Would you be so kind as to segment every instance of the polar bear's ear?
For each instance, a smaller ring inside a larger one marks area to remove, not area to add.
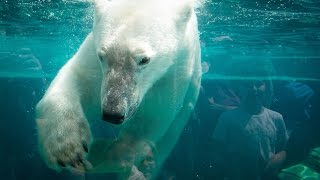
[[[192,15],[193,11],[193,2],[192,4],[189,0],[188,2],[183,4],[182,6],[178,8],[178,11],[177,11],[179,15],[178,14],[177,23],[177,28],[182,30],[186,28],[186,26],[190,19]]]

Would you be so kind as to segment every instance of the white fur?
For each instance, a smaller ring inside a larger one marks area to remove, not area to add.
[[[57,160],[67,165],[79,155],[84,159],[85,155],[82,144],[90,144],[92,138],[89,127],[90,121],[101,119],[101,112],[103,108],[109,108],[129,114],[129,108],[135,109],[135,113],[122,124],[119,141],[130,139],[133,146],[142,139],[148,139],[156,143],[159,150],[159,159],[162,163],[174,145],[188,118],[197,98],[200,84],[200,52],[196,17],[191,0],[180,1],[164,0],[95,0],[96,13],[93,32],[88,35],[78,51],[59,72],[42,99],[37,106],[37,123],[41,152],[47,163],[51,168],[60,169]],[[137,65],[144,56],[150,57],[150,63],[143,66]],[[109,103],[111,98],[121,103],[114,105]],[[103,59],[100,63],[99,56]]]

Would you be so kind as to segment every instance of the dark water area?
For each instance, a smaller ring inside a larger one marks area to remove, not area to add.
[[[319,116],[320,70],[320,2],[316,0],[260,0],[256,1],[242,0],[222,0],[220,1],[206,1],[197,11],[199,25],[203,71],[202,86],[197,104],[176,146],[162,169],[158,179],[238,179],[227,176],[228,168],[219,166],[219,145],[212,138],[221,115],[231,108],[240,106],[241,102],[240,87],[242,82],[250,80],[263,81],[266,87],[265,107],[282,114],[289,138],[283,150],[287,152],[287,157],[273,176],[266,175],[260,179],[277,179],[282,171],[299,174],[301,178],[309,176],[315,180],[320,179],[320,155],[310,160],[309,155],[315,147],[320,146],[320,121]],[[37,142],[37,133],[35,119],[35,106],[42,96],[57,72],[76,51],[81,43],[92,28],[93,18],[92,4],[84,0],[0,0],[0,144],[0,179],[8,180],[69,179],[114,179],[114,175],[81,175],[68,172],[57,172],[48,168],[40,157]],[[308,169],[309,175],[288,168],[297,165]],[[295,179],[291,175],[288,179]]]

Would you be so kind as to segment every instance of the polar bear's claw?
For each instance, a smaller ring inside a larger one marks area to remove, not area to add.
[[[89,152],[87,143],[85,142],[83,142],[83,148],[87,154]]]
[[[66,167],[66,165],[60,160],[57,161],[57,162],[60,167]]]
[[[67,119],[57,118],[57,115],[51,116],[56,118],[45,120],[47,119],[39,119],[38,122],[39,137],[41,150],[43,156],[46,160],[47,164],[54,169],[59,170],[64,168],[71,169],[79,171],[84,171],[90,168],[91,164],[85,159],[87,154],[89,150],[88,147],[90,140],[91,135],[89,125],[85,119],[81,120],[80,122],[78,118],[73,118]]]

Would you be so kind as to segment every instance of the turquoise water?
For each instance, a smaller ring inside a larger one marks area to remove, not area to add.
[[[240,59],[253,59],[257,61],[264,59],[270,60],[276,70],[276,75],[283,79],[282,76],[314,80],[320,78],[316,68],[319,64],[319,49],[320,45],[319,24],[319,1],[291,1],[287,2],[277,1],[230,1],[224,0],[217,2],[208,1],[198,10],[199,26],[202,48],[202,61],[224,62],[226,56],[233,56],[231,62]],[[92,7],[90,3],[83,1],[39,1],[18,0],[14,1],[1,1],[0,58],[0,76],[21,77],[36,77],[40,76],[27,71],[22,73],[23,68],[19,62],[12,62],[11,66],[6,60],[13,54],[18,53],[21,48],[29,48],[41,62],[45,76],[53,77],[57,71],[76,50],[92,26]],[[4,63],[9,64],[4,67]]]
[[[0,179],[37,179],[79,179],[84,178],[66,173],[58,175],[45,167],[37,152],[35,125],[32,119],[35,105],[42,95],[45,89],[65,62],[72,56],[91,29],[93,20],[93,11],[92,4],[84,0],[0,0],[0,91],[1,97],[0,109],[2,114],[0,134],[2,144],[0,153],[3,164],[0,175]],[[202,62],[209,66],[208,71],[203,74],[203,81],[259,79],[277,81],[295,80],[311,84],[315,89],[319,91],[320,71],[320,0],[259,0],[255,1],[247,0],[229,0],[211,1],[207,0],[197,11],[200,35],[202,56]],[[191,170],[192,174],[189,179],[207,179],[200,172],[201,166]],[[178,162],[176,175],[181,171],[187,171]],[[185,137],[192,138],[187,128]],[[192,153],[197,153],[192,148],[188,147]],[[190,161],[194,163],[195,158],[191,156]],[[12,143],[11,139],[18,143]],[[19,110],[15,109],[19,106]]]

